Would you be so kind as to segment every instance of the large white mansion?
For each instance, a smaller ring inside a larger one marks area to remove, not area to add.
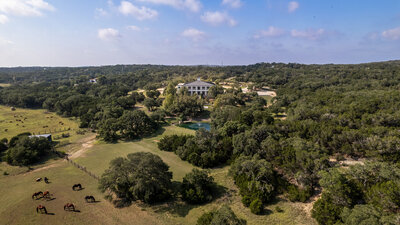
[[[188,91],[191,95],[195,94],[205,96],[207,96],[210,86],[211,87],[215,85],[214,83],[201,81],[199,77],[196,81],[188,83],[179,83],[176,87],[178,91],[182,90],[183,88],[187,88]]]

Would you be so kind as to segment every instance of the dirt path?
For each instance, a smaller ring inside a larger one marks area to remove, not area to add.
[[[81,147],[76,151],[71,154],[69,154],[69,158],[71,159],[75,159],[83,155],[88,149],[92,147],[95,140],[96,135],[92,135],[80,141]]]

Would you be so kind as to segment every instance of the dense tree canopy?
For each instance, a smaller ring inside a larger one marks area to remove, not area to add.
[[[110,168],[105,171],[100,180],[100,188],[103,192],[109,189],[115,193],[120,198],[128,202],[138,200],[148,203],[160,202],[170,197],[170,193],[172,173],[168,171],[169,167],[162,161],[160,157],[150,153],[141,152],[135,153],[128,154],[126,158],[119,157],[111,161]]]

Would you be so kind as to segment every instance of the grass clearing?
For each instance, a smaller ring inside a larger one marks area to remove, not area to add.
[[[163,224],[157,218],[133,205],[129,208],[117,209],[109,202],[103,199],[103,194],[98,191],[97,186],[97,181],[71,165],[64,161],[58,161],[57,166],[35,172],[23,174],[16,176],[1,177],[0,182],[0,201],[2,205],[0,208],[0,218],[1,224],[19,224],[23,225],[30,224],[80,224],[84,225],[95,224],[132,224],[132,220],[137,224],[142,224],[146,225],[155,224]],[[38,200],[32,200],[31,195],[35,192],[48,190],[53,196],[54,200],[48,201],[42,199]],[[62,209],[65,203],[73,203],[80,212],[67,212]],[[36,206],[40,204],[44,205],[50,213],[54,215],[44,215],[36,213]],[[100,202],[89,204],[85,202],[84,196],[92,195]],[[46,184],[43,182],[35,182],[36,177],[49,177],[51,184]],[[85,189],[79,191],[72,191],[72,185],[76,183],[81,183]]]
[[[39,109],[35,110],[29,109],[24,109],[18,108],[13,112],[10,107],[4,106],[0,106],[0,138],[10,138],[24,132],[30,132],[36,134],[42,134],[51,133],[54,139],[55,136],[61,136],[62,133],[69,133],[70,137],[74,136],[79,128],[77,121],[73,119],[60,117],[56,113],[48,112],[45,110]],[[60,140],[67,140],[70,138],[64,138]]]
[[[223,204],[227,204],[231,206],[235,213],[240,217],[246,219],[249,225],[264,224],[282,224],[293,225],[298,224],[311,225],[316,224],[314,220],[306,215],[302,208],[295,205],[298,203],[292,203],[282,199],[266,207],[267,215],[258,216],[251,213],[249,209],[243,206],[240,196],[232,178],[228,176],[229,166],[212,169],[210,171],[216,182],[226,188],[226,194],[210,203],[202,205],[190,205],[179,201],[169,202],[154,206],[144,207],[145,210],[151,214],[155,214],[160,220],[168,224],[196,224],[197,219],[205,212],[218,208]],[[191,171],[194,166],[182,160],[172,152],[168,152],[160,151],[157,146],[157,142],[163,135],[178,134],[193,134],[195,131],[175,126],[164,127],[164,132],[157,136],[133,142],[123,142],[115,144],[108,144],[100,143],[96,144],[83,155],[75,161],[84,166],[90,171],[100,176],[109,166],[109,162],[113,159],[120,156],[125,156],[130,153],[139,152],[150,152],[159,155],[170,167],[170,169],[173,173],[173,180],[178,181],[182,181],[183,176],[187,173]],[[276,205],[283,209],[282,213],[275,212]]]
[[[120,209],[115,208],[112,204],[105,200],[97,188],[98,184],[96,180],[69,164],[63,160],[49,160],[36,170],[22,174],[5,176],[0,173],[0,203],[4,207],[0,207],[0,221],[4,224],[81,224],[85,225],[98,224],[130,224],[134,223],[146,225],[151,224],[196,224],[197,219],[205,212],[218,208],[223,204],[228,204],[239,217],[247,220],[247,224],[251,225],[262,224],[282,224],[293,225],[297,224],[312,225],[317,223],[306,214],[299,203],[292,203],[282,199],[266,207],[266,215],[254,215],[241,202],[241,198],[232,178],[228,176],[229,166],[211,169],[210,171],[216,182],[226,188],[226,193],[209,204],[199,205],[189,205],[180,201],[174,201],[152,206],[140,206],[136,204]],[[175,181],[181,181],[184,175],[192,170],[194,166],[182,160],[172,152],[160,151],[157,146],[157,141],[165,135],[178,134],[194,134],[195,131],[175,126],[168,126],[152,137],[132,142],[122,142],[114,144],[108,144],[100,142],[93,142],[95,134],[88,133],[67,146],[63,147],[65,151],[74,153],[81,150],[83,146],[89,142],[94,144],[73,160],[99,176],[108,168],[111,160],[119,156],[125,156],[130,153],[144,151],[159,155],[170,167]],[[49,190],[56,199],[49,201],[31,199],[32,192]],[[36,214],[35,208],[39,204],[44,204],[53,215],[44,215]],[[64,211],[62,207],[67,203],[74,203],[81,212],[77,213]],[[93,204],[86,204],[83,199],[85,195],[93,195],[101,202]],[[81,183],[85,189],[75,193],[70,189],[74,183]],[[42,182],[36,183],[35,178],[48,176],[51,183],[47,185]],[[285,210],[281,213],[275,212],[276,205]]]
[[[150,152],[160,156],[169,166],[174,175],[174,180],[181,180],[185,174],[191,171],[194,167],[189,163],[183,161],[175,154],[171,152],[160,151],[157,146],[157,141],[166,135],[179,134],[194,134],[195,132],[191,130],[175,126],[168,126],[163,128],[164,131],[160,135],[153,137],[131,142],[122,142],[114,144],[108,144],[102,143],[94,144],[94,146],[86,151],[81,157],[75,160],[78,163],[86,167],[90,171],[100,176],[109,166],[109,162],[116,157],[125,157],[128,153],[143,152]]]

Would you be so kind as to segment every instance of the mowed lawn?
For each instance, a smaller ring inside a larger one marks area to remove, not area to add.
[[[69,118],[65,118],[61,117],[54,113],[48,112],[46,110],[38,109],[39,110],[25,109],[18,108],[13,112],[10,107],[6,106],[0,106],[0,138],[10,138],[24,132],[30,132],[35,134],[39,134],[52,133],[53,137],[61,135],[63,133],[68,133],[72,136],[76,134],[76,130],[79,130],[78,123],[74,120]]]

